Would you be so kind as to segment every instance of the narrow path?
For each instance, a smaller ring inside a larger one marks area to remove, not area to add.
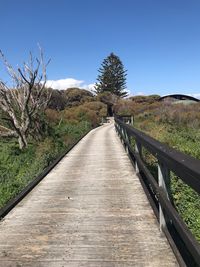
[[[90,132],[45,178],[27,197],[0,222],[0,267],[17,267],[21,266],[30,267],[73,267],[77,266],[84,267],[123,267],[127,266],[146,267],[170,267],[178,266],[166,238],[160,234],[158,224],[138,179],[134,172],[131,164],[114,130],[113,123],[98,128]]]

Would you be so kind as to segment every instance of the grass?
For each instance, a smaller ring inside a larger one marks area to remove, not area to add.
[[[39,142],[34,142],[30,143],[27,149],[21,152],[18,147],[18,143],[14,140],[0,140],[0,204],[0,208],[4,206],[7,202],[13,198],[32,180],[46,168],[50,164],[63,152],[67,150],[67,148],[82,136],[91,128],[90,124],[86,121],[76,123],[64,123],[51,129],[50,135],[43,140]]]
[[[188,110],[184,107],[176,105],[177,106],[170,109],[166,109],[166,112],[160,111],[162,109],[146,110],[142,113],[138,113],[135,117],[135,127],[143,131],[154,138],[182,152],[190,155],[200,160],[200,146],[198,145],[200,142],[200,124],[198,119],[194,124],[190,113],[187,119]],[[174,204],[177,210],[197,240],[200,241],[200,196],[192,189],[187,185],[183,183],[181,179],[171,172],[171,188]],[[157,170],[157,164],[154,158],[150,153],[146,153],[145,158],[149,167],[154,174]],[[193,117],[200,116],[193,110]],[[191,110],[191,107],[187,108]]]

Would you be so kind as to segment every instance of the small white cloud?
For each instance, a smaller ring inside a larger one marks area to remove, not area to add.
[[[52,80],[47,80],[46,83],[46,87],[49,87],[55,89],[61,90],[75,87],[88,90],[89,91],[93,92],[95,84],[96,83],[89,84],[85,84],[85,81],[81,80],[79,80],[72,78],[64,78],[66,79]]]
[[[77,80],[73,78],[65,78],[67,79],[51,80],[47,80],[46,85],[47,87],[51,87],[51,88],[60,90],[69,88],[74,87],[81,87],[81,85],[85,82],[81,80]]]
[[[82,89],[85,89],[93,93],[94,93],[94,91],[95,83],[87,84],[83,80],[79,80],[72,78],[64,78],[66,79],[52,80],[47,80],[46,83],[46,87],[48,87],[59,90],[62,90],[75,87]],[[131,91],[130,90],[126,90],[129,96],[131,95]],[[144,93],[140,92],[135,95],[144,95]]]
[[[137,96],[143,96],[147,95],[143,92],[137,92],[137,93],[133,95]]]

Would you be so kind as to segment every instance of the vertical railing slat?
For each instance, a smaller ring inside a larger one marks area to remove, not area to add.
[[[158,181],[159,187],[161,187],[164,191],[168,199],[170,200],[169,194],[170,190],[170,171],[166,165],[159,161],[158,164]],[[165,212],[161,206],[160,202],[159,204],[159,215],[160,231],[162,231],[162,229],[166,227],[166,225],[168,222],[166,217]]]
[[[135,141],[135,153],[138,153],[141,157],[142,152],[142,148],[141,143],[136,140]],[[140,172],[139,167],[136,159],[135,166],[136,174],[138,174]]]

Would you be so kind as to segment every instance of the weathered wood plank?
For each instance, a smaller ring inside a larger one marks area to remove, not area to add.
[[[175,258],[166,239],[159,231],[159,227],[138,179],[134,172],[131,164],[117,137],[112,124],[95,129],[89,133],[47,176],[25,199],[0,222],[0,266],[4,267],[11,266],[44,267],[79,266],[88,267],[92,266],[111,267],[133,266],[142,267],[146,266],[159,267],[178,266]]]

